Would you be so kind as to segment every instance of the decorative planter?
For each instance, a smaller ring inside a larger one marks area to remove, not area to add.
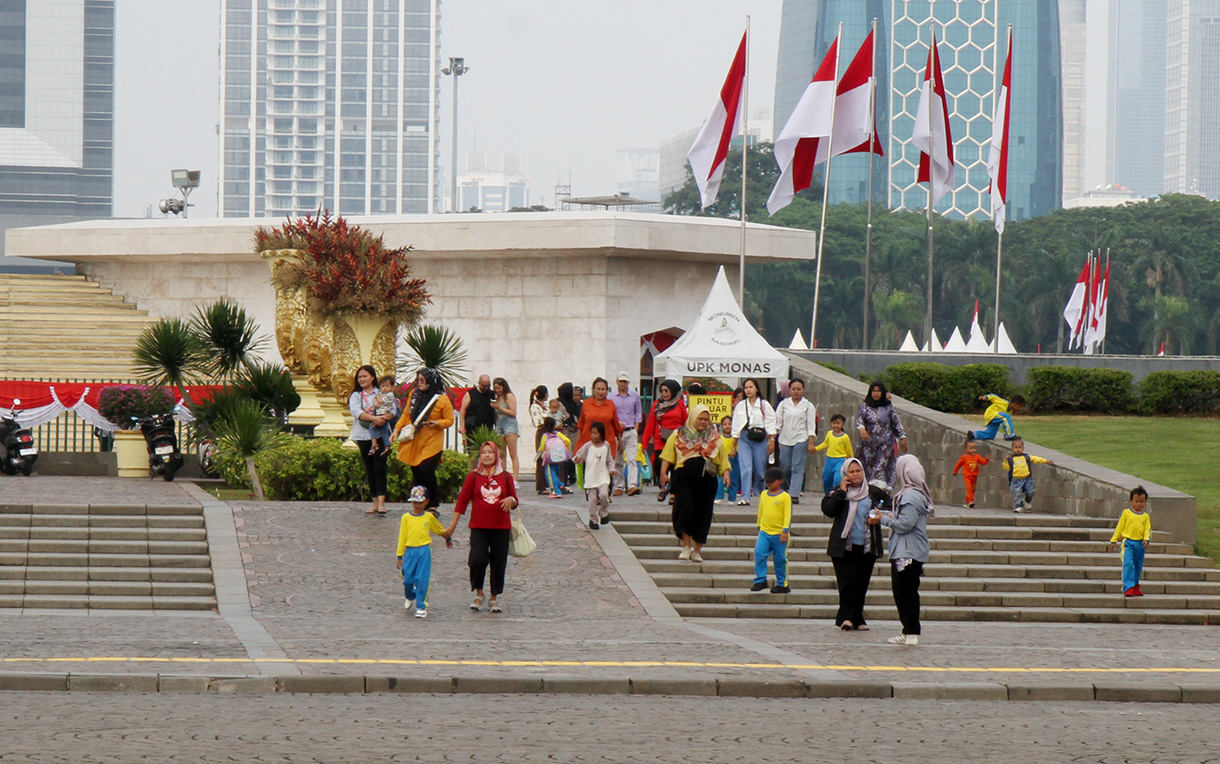
[[[286,368],[295,373],[307,373],[303,366],[302,350],[305,346],[305,339],[309,321],[307,306],[307,295],[304,289],[285,290],[276,288],[275,335],[278,350]],[[301,258],[301,251],[294,249],[281,249],[279,250],[266,250],[259,253],[269,266],[273,279],[278,270],[286,264],[298,262]]]
[[[380,316],[346,314],[332,319],[331,386],[337,399],[345,403],[353,387],[353,381],[357,370],[363,365],[372,365],[380,375],[393,374],[395,369],[395,345],[397,338],[398,323]]]
[[[116,455],[119,477],[130,478],[147,478],[149,474],[149,463],[146,443],[142,432],[138,430],[119,430],[115,432],[114,451]]]

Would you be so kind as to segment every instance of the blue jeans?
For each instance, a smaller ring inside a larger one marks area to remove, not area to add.
[[[774,555],[773,564],[775,572],[777,586],[788,586],[787,571],[786,544],[780,541],[780,534],[773,535],[760,531],[754,552],[755,562],[755,583],[765,583],[767,579],[767,560],[769,556]]]
[[[763,476],[766,466],[768,441],[750,441],[743,432],[741,437],[737,440],[738,448],[738,458],[741,471],[741,482],[740,491],[743,499],[748,500],[754,495],[761,495],[763,488]]]
[[[1014,508],[1021,509],[1024,500],[1032,503],[1036,488],[1032,475],[1024,478],[1015,478],[1010,481],[1010,490],[1014,504]]]
[[[779,464],[784,474],[784,489],[793,496],[799,496],[804,487],[805,469],[807,454],[807,442],[803,441],[793,446],[778,445]]]
[[[823,488],[825,493],[829,493],[834,490],[841,482],[841,475],[840,471],[844,462],[846,461],[846,457],[826,457],[822,475]]]
[[[1006,437],[1010,438],[1014,436],[1014,430],[1011,415],[1005,412],[1001,412],[988,423],[985,429],[971,432],[975,440],[993,440],[1001,428]]]
[[[1123,565],[1122,578],[1122,584],[1124,592],[1129,589],[1138,585],[1141,577],[1145,555],[1145,550],[1142,541],[1138,540],[1124,539],[1122,550]]]
[[[370,433],[373,439],[379,441],[382,449],[388,448],[390,444],[390,438],[392,431],[392,426],[388,423],[380,426],[370,426]]]
[[[718,485],[716,498],[731,501],[736,501],[740,490],[740,467],[738,457],[729,456],[730,468],[730,482],[727,490],[722,481]]]
[[[417,610],[427,610],[427,595],[430,582],[431,560],[431,546],[421,546],[419,547],[405,547],[404,552],[402,569],[404,593],[406,599],[415,601]]]
[[[560,495],[563,483],[560,476],[560,469],[562,465],[559,463],[550,463],[544,465],[547,486],[551,495]]]

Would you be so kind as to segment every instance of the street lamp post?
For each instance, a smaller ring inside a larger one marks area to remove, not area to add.
[[[458,87],[459,77],[471,69],[464,65],[464,57],[449,57],[450,65],[442,70],[442,74],[453,77],[452,151],[451,170],[451,212],[458,212],[457,182],[457,127]]]

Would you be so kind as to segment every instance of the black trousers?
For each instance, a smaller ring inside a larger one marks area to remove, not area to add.
[[[920,611],[919,585],[923,567],[923,562],[913,560],[902,572],[896,571],[896,563],[891,560],[891,579],[893,596],[902,626],[902,633],[906,635],[919,635],[921,631],[919,615]]]
[[[866,624],[863,613],[866,597],[873,573],[876,557],[868,551],[866,546],[854,545],[851,549],[844,552],[843,556],[832,558],[839,596],[839,607],[835,619],[835,625],[840,626],[846,621],[850,621],[856,627]]]
[[[468,560],[470,572],[471,591],[483,590],[485,577],[490,564],[490,588],[491,598],[503,593],[511,529],[502,529],[470,528],[470,541],[471,547]]]
[[[360,450],[372,498],[385,497],[387,493],[387,460],[389,453],[389,449],[381,449],[376,455],[370,455],[369,451],[374,440],[360,440],[355,442]]]
[[[422,486],[427,489],[429,498],[428,508],[436,508],[440,507],[439,490],[436,474],[442,458],[442,453],[438,453],[424,460],[412,467],[412,474],[413,484]]]

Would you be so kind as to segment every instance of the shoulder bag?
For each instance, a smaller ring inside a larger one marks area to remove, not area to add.
[[[753,442],[761,442],[767,440],[767,435],[764,426],[753,426],[749,424],[750,406],[748,401],[745,401],[747,423],[746,432],[747,439]],[[760,400],[760,413],[762,406],[761,397]]]
[[[508,552],[509,556],[520,557],[528,557],[536,548],[536,544],[525,527],[518,510],[513,513],[511,520],[510,542]]]
[[[415,420],[403,426],[399,434],[398,443],[407,443],[413,440],[415,436],[417,426],[426,419],[432,408],[439,399],[439,393],[431,398]]]

